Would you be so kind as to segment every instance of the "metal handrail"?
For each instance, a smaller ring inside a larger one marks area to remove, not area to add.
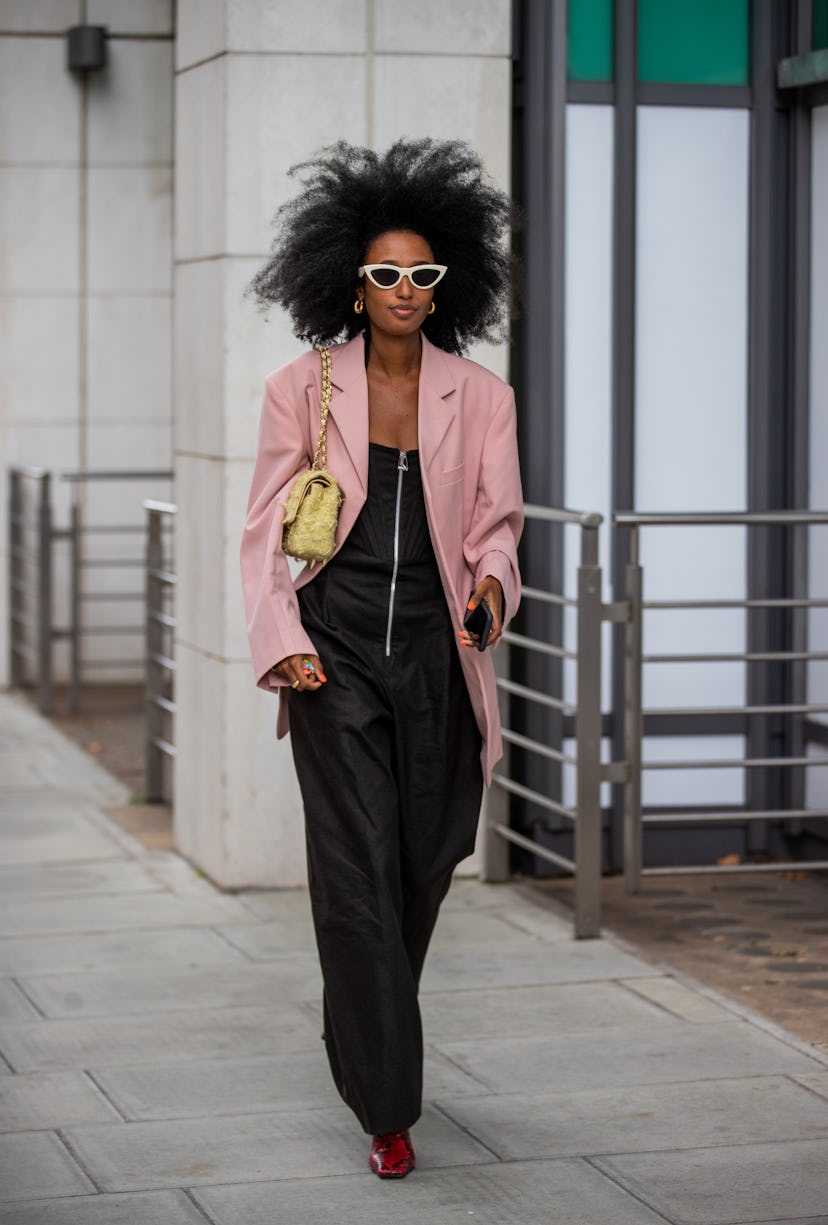
[[[620,527],[663,526],[701,526],[710,525],[733,526],[792,526],[828,524],[828,511],[775,511],[771,512],[618,512],[613,515],[613,523]]]
[[[175,576],[165,556],[164,541],[164,527],[177,513],[176,504],[147,498],[142,504],[146,514],[145,595],[145,791],[148,802],[162,802],[165,798],[165,759],[174,760],[176,753],[173,737],[167,729],[175,715],[174,684],[176,668],[174,656],[174,635],[176,619],[166,606],[175,589]]]
[[[828,511],[780,511],[776,512],[704,512],[652,513],[624,512],[613,515],[614,526],[630,529],[630,561],[627,567],[626,582],[629,616],[625,633],[625,755],[627,767],[624,819],[624,874],[629,892],[638,892],[643,876],[708,872],[761,871],[798,868],[808,870],[828,868],[828,862],[817,860],[779,864],[762,863],[645,867],[643,860],[643,831],[644,825],[754,821],[796,821],[821,814],[798,808],[753,812],[737,808],[720,812],[643,813],[642,802],[642,775],[645,770],[796,768],[828,766],[828,757],[809,757],[802,754],[717,759],[642,760],[642,743],[645,718],[727,716],[803,716],[828,713],[828,704],[799,702],[744,703],[740,706],[648,708],[643,707],[643,665],[667,663],[749,663],[794,662],[802,664],[828,658],[828,653],[808,650],[645,654],[643,650],[643,613],[648,610],[753,609],[808,609],[828,607],[827,597],[761,598],[718,600],[644,600],[639,532],[642,527],[677,526],[802,527],[828,525]],[[807,743],[807,731],[799,743]]]
[[[524,599],[577,608],[577,649],[573,651],[510,631],[502,636],[508,650],[536,651],[576,663],[577,695],[574,705],[560,697],[501,676],[497,682],[500,692],[575,717],[575,752],[574,757],[504,727],[503,736],[507,749],[501,768],[494,773],[487,803],[485,869],[488,879],[508,879],[508,844],[513,844],[575,876],[575,906],[574,929],[576,937],[596,937],[600,931],[600,887],[602,860],[600,785],[603,777],[600,757],[602,724],[600,703],[601,649],[601,622],[609,616],[601,600],[602,575],[598,560],[598,531],[603,521],[601,514],[526,505],[525,518],[557,525],[572,525],[580,528],[581,546],[577,598],[524,586]],[[508,750],[511,744],[576,770],[576,800],[573,808],[510,777]],[[509,827],[509,795],[515,795],[546,812],[550,812],[571,822],[574,830],[574,854],[572,860]]]

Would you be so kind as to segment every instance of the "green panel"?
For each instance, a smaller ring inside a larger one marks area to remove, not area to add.
[[[828,49],[828,0],[813,0],[813,35],[812,46],[813,50]]]
[[[639,0],[639,27],[638,36],[639,80],[650,82],[731,85],[746,85],[749,80],[749,0]]]
[[[568,0],[568,74],[571,81],[609,81],[613,79],[613,0]]]

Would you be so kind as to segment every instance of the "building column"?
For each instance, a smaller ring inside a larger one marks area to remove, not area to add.
[[[300,802],[288,742],[275,740],[276,701],[256,688],[248,653],[239,575],[238,550],[255,448],[265,374],[304,351],[278,308],[265,320],[243,292],[269,249],[269,219],[295,188],[286,170],[339,138],[384,149],[399,136],[464,137],[482,153],[492,174],[505,187],[509,180],[510,73],[510,0],[485,0],[463,15],[434,0],[423,0],[415,14],[388,0],[336,3],[327,0],[179,0],[176,67],[175,408],[177,628],[175,832],[178,848],[222,886],[297,885],[305,881],[304,837]],[[477,355],[503,373],[505,354]]]

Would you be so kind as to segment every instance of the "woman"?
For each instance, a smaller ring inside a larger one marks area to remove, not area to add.
[[[306,567],[293,584],[281,544],[284,502],[295,478],[310,465],[320,420],[321,363],[313,350],[268,377],[242,555],[250,639],[258,685],[280,693],[279,735],[289,730],[305,810],[311,902],[324,982],[324,1040],[337,1089],[373,1139],[369,1165],[381,1177],[402,1177],[415,1167],[409,1130],[421,1112],[423,1047],[417,991],[428,943],[455,866],[473,850],[482,790],[501,751],[492,651],[517,606],[520,586],[516,550],[523,522],[513,393],[498,377],[458,355],[472,339],[492,338],[508,312],[509,262],[503,246],[509,219],[508,199],[485,180],[479,159],[462,142],[400,141],[383,156],[341,143],[307,166],[303,191],[279,213],[280,229],[271,258],[252,283],[260,302],[285,306],[301,339],[333,347],[327,462],[344,494],[333,557],[322,567]],[[485,599],[493,621],[487,647],[463,627],[464,615]]]

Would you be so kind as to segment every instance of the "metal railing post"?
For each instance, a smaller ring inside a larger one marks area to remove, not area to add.
[[[583,524],[581,528],[581,562],[578,571],[577,642],[577,707],[575,719],[577,766],[575,840],[575,934],[577,938],[594,937],[600,933],[602,842],[600,794],[601,772],[601,658],[602,578],[598,558],[598,516],[596,524]]]
[[[624,874],[627,893],[636,893],[640,891],[643,846],[641,776],[643,726],[642,703],[642,653],[643,579],[640,558],[639,529],[631,527],[630,560],[626,570],[626,594],[629,610],[625,633],[625,698],[624,725],[625,759],[628,772],[624,803]]]
[[[482,879],[492,882],[503,882],[508,880],[510,875],[510,846],[497,831],[497,827],[509,826],[510,795],[504,788],[494,785],[485,792],[483,804],[484,829]],[[495,655],[497,672],[508,677],[510,660],[509,656],[510,648],[506,642],[502,640]],[[502,759],[498,766],[503,774],[510,776],[510,747],[508,741],[504,741]],[[508,704],[508,695],[500,693],[501,708]]]
[[[22,535],[20,523],[22,514],[21,495],[21,479],[16,471],[10,469],[8,490],[9,556],[8,576],[9,588],[9,672],[10,682],[13,687],[19,686],[23,679],[23,672],[18,644],[19,613],[22,607],[19,587],[21,570],[19,553],[22,546]]]
[[[145,616],[146,636],[145,698],[146,706],[145,771],[146,799],[151,802],[161,801],[163,792],[163,756],[157,744],[162,732],[162,713],[154,698],[160,691],[161,669],[157,661],[163,648],[163,627],[154,612],[161,607],[162,591],[158,575],[163,565],[163,553],[161,515],[157,510],[148,509],[148,524],[146,558]]]
[[[37,523],[38,612],[37,617],[38,642],[37,646],[38,668],[38,708],[42,714],[51,714],[53,705],[52,652],[52,603],[53,581],[51,482],[51,474],[45,473],[40,480]]]
[[[80,704],[82,627],[81,622],[81,550],[82,530],[81,511],[78,487],[73,486],[68,535],[69,544],[70,587],[69,629],[68,633],[70,650],[69,706],[73,713],[79,710]]]

